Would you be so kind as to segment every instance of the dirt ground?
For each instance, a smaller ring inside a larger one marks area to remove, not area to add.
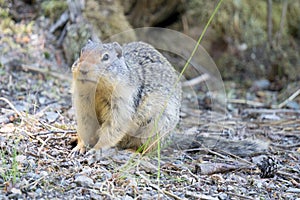
[[[17,35],[12,29],[3,29],[0,33],[0,163],[0,199],[160,199],[290,199],[300,199],[300,136],[299,81],[290,86],[297,89],[291,95],[278,97],[279,93],[265,89],[259,81],[253,83],[251,88],[245,88],[234,82],[224,82],[229,96],[226,114],[211,110],[206,88],[202,86],[197,87],[197,102],[185,92],[180,124],[177,130],[185,135],[190,131],[212,135],[228,140],[255,139],[269,143],[268,150],[259,154],[243,157],[229,154],[220,150],[203,148],[179,150],[171,149],[167,147],[146,156],[127,150],[112,149],[100,158],[85,155],[69,156],[75,144],[73,139],[76,135],[76,125],[72,106],[70,66],[66,65],[61,49],[57,48],[45,28],[50,24],[46,20],[34,25],[19,23],[13,27],[19,30]],[[274,98],[281,99],[282,107],[272,108]],[[197,110],[188,106],[197,103]]]

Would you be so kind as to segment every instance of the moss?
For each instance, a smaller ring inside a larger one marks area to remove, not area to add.
[[[52,21],[54,21],[58,19],[64,11],[68,8],[67,1],[53,0],[47,0],[43,2],[41,6],[42,6],[42,10],[44,11],[45,16],[49,17]]]
[[[0,18],[4,19],[2,18],[8,18],[9,16],[9,9],[7,8],[3,8],[1,5],[0,10]]]
[[[288,31],[291,35],[300,39],[300,6],[300,2],[298,1],[296,1],[292,3],[289,3],[287,10],[288,10],[287,15],[286,22],[288,27]]]
[[[49,52],[47,51],[44,52],[44,57],[49,60],[51,56]]]
[[[10,18],[9,13],[9,9],[6,4],[8,2],[2,1],[0,0],[0,31],[5,34],[8,33],[12,33],[11,28],[14,24],[13,20]]]

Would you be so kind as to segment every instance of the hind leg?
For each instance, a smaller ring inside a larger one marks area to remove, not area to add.
[[[144,150],[148,151],[157,148],[157,146],[175,127],[178,122],[179,118],[179,107],[174,99],[170,98],[166,104],[167,98],[159,94],[151,93],[151,95],[145,96],[142,100],[133,119],[131,127],[126,135],[118,145],[118,147],[123,148],[130,148]]]

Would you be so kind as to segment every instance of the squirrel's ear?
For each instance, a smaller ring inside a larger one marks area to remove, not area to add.
[[[86,50],[90,49],[90,47],[95,43],[90,39],[89,38],[86,44],[85,44],[81,50],[81,55],[83,55]]]
[[[122,55],[122,48],[119,43],[115,42],[113,42],[113,46],[117,54],[117,56],[119,59]]]
[[[92,44],[94,42],[90,39],[88,39],[87,44]]]

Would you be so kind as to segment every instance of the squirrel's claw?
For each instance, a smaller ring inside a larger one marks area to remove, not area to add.
[[[72,157],[72,158],[76,156],[76,155],[83,154],[86,152],[86,147],[82,144],[84,143],[78,143],[76,147],[72,149],[68,156],[68,157]]]

